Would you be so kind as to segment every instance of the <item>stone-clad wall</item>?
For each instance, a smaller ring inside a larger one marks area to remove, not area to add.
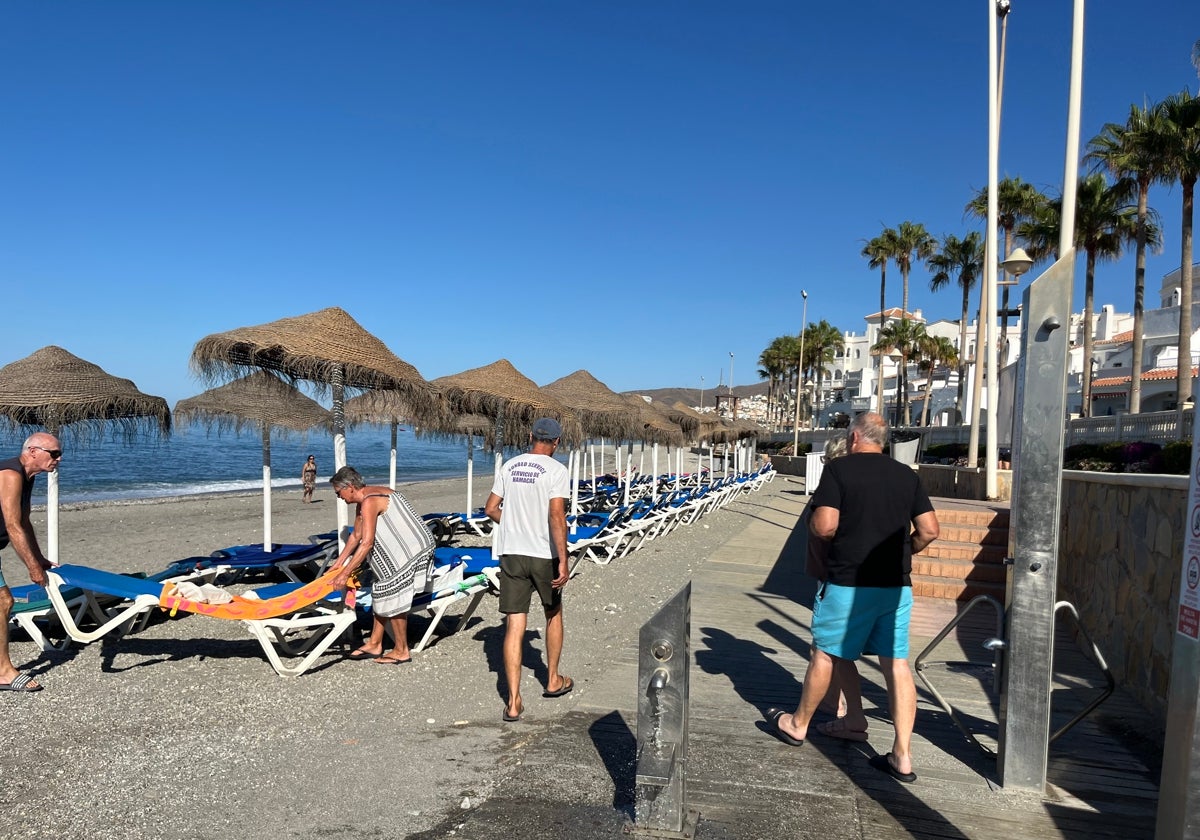
[[[1152,714],[1152,724],[1162,731],[1165,724],[1187,502],[1187,477],[1113,474],[1064,471],[1058,579],[1059,598],[1075,603],[1084,627],[1103,653],[1117,681]]]

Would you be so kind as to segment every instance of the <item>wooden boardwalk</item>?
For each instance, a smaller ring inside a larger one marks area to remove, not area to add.
[[[860,662],[871,733],[869,743],[859,744],[812,735],[800,750],[784,745],[764,731],[763,716],[769,706],[795,707],[808,661],[813,582],[804,576],[791,529],[805,499],[798,484],[777,479],[767,491],[742,502],[751,524],[700,568],[693,582],[692,639],[695,664],[692,673],[690,803],[700,811],[710,836],[751,837],[755,811],[777,807],[794,809],[801,818],[797,836],[829,838],[1039,838],[1152,838],[1157,799],[1157,769],[1122,745],[1109,730],[1111,721],[1138,720],[1139,708],[1119,692],[1104,703],[1102,716],[1087,718],[1052,745],[1049,766],[1050,787],[1043,796],[1000,789],[994,760],[964,737],[918,679],[919,705],[914,746],[919,783],[905,787],[868,766],[868,756],[889,750],[891,737],[883,679],[873,659]],[[998,725],[991,657],[980,643],[995,632],[995,611],[977,609],[929,656],[928,677],[982,741],[995,747]],[[1060,627],[1054,696],[1056,728],[1103,688],[1103,678]],[[629,650],[607,684],[612,692],[590,692],[588,705],[597,711],[619,709],[632,728],[635,718],[628,686],[636,682],[636,650]],[[954,603],[919,599],[913,620],[913,659],[956,613]]]
[[[995,760],[962,735],[918,679],[919,704],[913,752],[918,783],[905,786],[868,766],[870,756],[890,749],[891,735],[882,676],[868,659],[860,663],[871,735],[866,744],[835,740],[814,733],[801,748],[786,746],[768,732],[763,719],[769,706],[795,707],[808,661],[813,582],[803,575],[799,539],[791,533],[806,498],[801,483],[780,476],[761,492],[737,501],[718,515],[745,517],[747,527],[700,565],[693,579],[691,699],[687,805],[701,814],[695,840],[842,840],[1044,838],[1152,838],[1161,744],[1136,750],[1114,732],[1138,720],[1141,710],[1119,693],[1052,745],[1049,760],[1050,785],[1044,793],[1000,789]],[[634,643],[615,652],[604,677],[579,698],[573,710],[541,732],[523,735],[513,758],[520,766],[479,809],[454,829],[459,840],[614,838],[633,813],[638,652]],[[928,676],[979,737],[994,745],[998,728],[990,657],[980,643],[994,632],[994,616],[981,611],[954,631],[929,659]],[[1098,692],[1103,678],[1061,631],[1054,693],[1055,727]],[[953,603],[919,600],[914,616],[912,648],[914,658],[956,612]]]

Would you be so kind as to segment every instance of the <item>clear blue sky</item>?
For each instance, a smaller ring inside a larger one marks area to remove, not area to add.
[[[863,240],[908,218],[938,235],[971,229],[962,207],[986,179],[987,0],[831,3],[679,0],[620,2],[107,2],[6,4],[0,29],[0,265],[4,304],[0,365],[55,343],[172,402],[202,390],[186,368],[193,343],[208,334],[339,305],[430,379],[506,358],[541,385],[584,367],[616,390],[717,384],[735,353],[735,385],[753,380],[759,354],[774,336],[800,331],[800,287],[809,290],[808,317],[861,333],[863,316],[878,309],[878,276],[859,255]],[[1083,142],[1140,101],[1198,86],[1189,50],[1200,34],[1196,0],[1089,3],[1084,81]],[[1013,0],[1000,171],[1056,192],[1062,183],[1071,9],[1069,0]],[[1167,248],[1148,262],[1148,289],[1179,263],[1180,190],[1154,189],[1150,202],[1162,213]],[[931,294],[923,267],[910,278],[910,304],[931,319],[958,317],[958,292]],[[1131,257],[1099,270],[1096,300],[1132,309]],[[900,305],[899,274],[889,271],[889,305]]]

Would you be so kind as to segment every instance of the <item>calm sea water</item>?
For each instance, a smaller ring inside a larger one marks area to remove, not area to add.
[[[128,444],[119,439],[78,446],[64,440],[65,454],[59,469],[60,502],[71,503],[166,497],[254,489],[262,487],[262,442],[260,433],[208,433],[201,427],[177,428],[170,438],[161,442]],[[441,441],[420,438],[405,430],[397,437],[397,481],[404,482],[466,476],[467,440]],[[333,441],[329,435],[313,433],[271,436],[272,487],[299,488],[301,467],[308,454],[316,455],[319,482],[326,481],[333,470]],[[391,430],[365,427],[347,432],[347,463],[358,469],[370,483],[388,483]],[[491,454],[482,450],[476,438],[475,476],[491,476],[493,462]],[[17,454],[22,438],[0,435],[0,458]],[[35,483],[34,504],[45,502],[46,478],[40,475]]]

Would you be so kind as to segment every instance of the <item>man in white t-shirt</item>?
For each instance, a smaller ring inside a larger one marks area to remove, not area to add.
[[[566,501],[570,496],[569,473],[565,466],[552,458],[563,432],[559,423],[551,418],[540,418],[532,425],[530,453],[509,460],[501,468],[485,506],[485,512],[497,525],[494,530],[493,555],[500,558],[500,611],[506,615],[504,658],[508,697],[503,719],[510,722],[519,720],[524,708],[520,692],[522,646],[533,592],[538,592],[546,615],[546,653],[548,676],[543,697],[561,697],[572,690],[574,681],[558,672],[563,639],[562,591],[569,577],[567,542]]]

